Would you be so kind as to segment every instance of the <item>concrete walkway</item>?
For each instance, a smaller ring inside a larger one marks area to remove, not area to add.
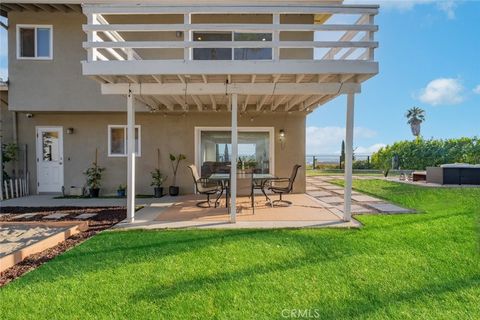
[[[32,195],[29,196],[0,201],[0,207],[79,207],[126,207],[126,198],[60,198],[56,199],[57,195]],[[137,206],[146,206],[159,201],[164,202],[172,202],[171,197],[167,196],[160,199],[152,198],[137,198],[136,201]]]
[[[307,194],[311,195],[323,203],[333,212],[339,215],[343,215],[344,195],[344,191],[343,187],[331,183],[332,180],[338,179],[341,177],[321,176],[315,176],[311,177],[307,177]],[[380,199],[354,191],[352,193],[352,205],[351,209],[353,214],[387,214],[410,213],[415,211],[401,207],[381,199]]]

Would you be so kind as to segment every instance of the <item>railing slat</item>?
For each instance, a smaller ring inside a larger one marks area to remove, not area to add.
[[[87,49],[96,48],[134,48],[151,49],[174,48],[271,48],[275,47],[284,48],[363,48],[374,48],[378,47],[378,42],[372,41],[280,41],[276,42],[270,41],[187,41],[136,41],[114,42],[104,41],[106,42],[84,42],[83,47]]]
[[[325,24],[323,25],[307,24],[224,24],[87,24],[82,26],[85,32],[91,32],[95,31],[102,32],[108,31],[127,32],[148,32],[171,31],[180,31],[184,32],[189,31],[249,31],[262,32],[285,31],[364,31],[373,32],[378,31],[378,26],[366,24]]]

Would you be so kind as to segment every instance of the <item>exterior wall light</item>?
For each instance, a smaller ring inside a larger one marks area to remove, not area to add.
[[[69,134],[73,134],[74,132],[74,128],[70,128],[72,127],[68,128],[67,127],[66,133]]]
[[[280,129],[279,134],[279,135],[281,139],[285,138],[285,130],[284,129]]]

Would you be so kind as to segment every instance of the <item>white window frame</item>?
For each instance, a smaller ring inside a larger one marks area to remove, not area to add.
[[[108,157],[127,157],[127,125],[108,125]],[[125,154],[115,154],[111,153],[111,129],[115,129],[122,128],[124,129],[124,146]],[[135,129],[138,129],[138,152],[136,153],[136,157],[141,157],[141,126],[139,125],[135,125]]]
[[[53,60],[53,25],[48,25],[26,24],[16,24],[16,56],[18,60]],[[32,28],[35,30],[34,49],[35,57],[25,57],[21,56],[21,52],[20,29],[22,28]],[[50,55],[47,57],[37,57],[37,30],[38,28],[50,29],[50,46],[49,51]]]
[[[275,171],[275,127],[238,127],[237,129],[238,133],[243,132],[269,132],[269,151],[270,155],[269,164],[269,173],[274,175]],[[195,127],[194,134],[194,139],[195,143],[194,148],[195,160],[195,164],[201,176],[201,131],[224,131],[231,132],[231,127]]]

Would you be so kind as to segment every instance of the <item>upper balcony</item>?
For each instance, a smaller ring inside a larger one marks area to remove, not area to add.
[[[87,34],[87,40],[83,45],[88,52],[88,58],[83,63],[83,74],[91,76],[120,77],[119,82],[128,81],[156,82],[156,77],[181,81],[178,76],[187,75],[197,78],[201,82],[205,77],[223,75],[235,77],[234,82],[250,81],[252,75],[256,75],[260,81],[263,75],[284,78],[294,77],[296,82],[309,80],[314,75],[359,76],[356,81],[361,82],[378,72],[378,66],[374,59],[374,50],[379,44],[373,40],[378,27],[374,23],[374,17],[378,12],[378,6],[341,5],[327,6],[210,6],[112,5],[83,5],[83,11],[89,22],[82,28]]]

